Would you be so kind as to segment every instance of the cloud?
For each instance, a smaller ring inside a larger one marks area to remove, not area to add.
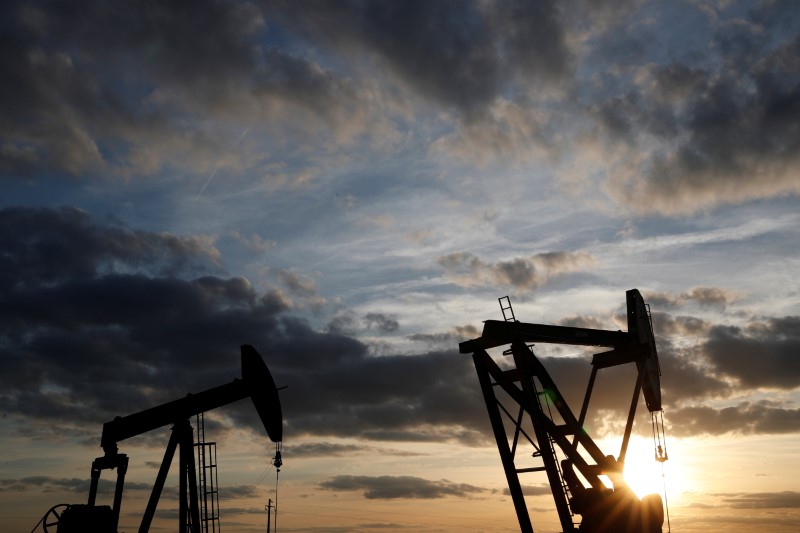
[[[467,498],[489,492],[487,489],[464,483],[456,483],[446,480],[433,481],[413,476],[361,476],[339,475],[323,482],[319,486],[324,489],[339,491],[363,491],[364,498],[371,499],[395,499],[399,498],[412,499],[435,499],[447,497],[456,497]]]
[[[478,257],[466,252],[458,252],[439,257],[436,261],[444,270],[447,277],[456,284],[463,287],[505,285],[526,292],[535,290],[552,278],[561,274],[583,270],[594,265],[595,260],[590,254],[583,252],[553,252],[537,254],[527,258],[515,258],[495,263],[489,263]]]
[[[277,245],[277,242],[273,240],[267,240],[257,234],[252,234],[248,237],[243,235],[237,231],[232,231],[227,235],[231,238],[240,243],[254,254],[261,254],[273,248]]]
[[[172,169],[184,171],[204,184],[214,175],[257,180],[262,190],[308,185],[368,148],[379,151],[410,145],[475,163],[501,162],[505,166],[566,164],[565,175],[576,172],[568,148],[582,150],[589,144],[598,157],[580,180],[593,179],[606,168],[602,191],[638,213],[682,214],[726,204],[798,193],[796,134],[799,120],[797,78],[800,38],[789,21],[795,10],[786,3],[765,3],[736,21],[721,9],[710,25],[702,55],[679,54],[668,61],[652,62],[653,25],[636,1],[498,3],[477,1],[440,4],[414,0],[396,5],[370,5],[355,1],[252,4],[248,1],[172,2],[154,7],[130,0],[111,9],[103,2],[84,2],[80,9],[63,2],[13,2],[3,5],[4,48],[0,55],[0,69],[8,82],[2,87],[0,178],[19,180],[114,177],[139,178]],[[435,134],[418,135],[411,127],[421,121]],[[427,239],[421,232],[409,237]]]
[[[709,369],[694,363],[693,357],[668,349],[659,349],[659,360],[662,371],[661,384],[664,401],[668,409],[683,402],[728,396],[731,392],[730,385],[709,373]],[[587,425],[592,428],[590,432],[595,438],[616,431],[615,427],[625,420],[636,381],[635,365],[627,364],[600,370],[597,376],[588,412]],[[568,356],[539,357],[574,413],[578,414],[584,397],[591,370],[591,356],[587,355],[582,357]],[[640,404],[640,413],[643,417],[646,412]]]
[[[409,340],[421,342],[431,346],[454,346],[465,339],[454,333],[420,333],[406,336]]]
[[[405,440],[432,441],[457,440],[469,445],[486,438],[478,428],[483,420],[482,401],[474,379],[471,359],[451,351],[412,355],[369,356],[365,347],[351,340],[320,336],[306,331],[310,339],[293,347],[295,353],[314,353],[314,349],[319,355],[296,369],[283,367],[284,378],[290,386],[285,397],[292,403],[295,415],[288,423],[287,430],[298,434],[351,436],[379,440]],[[448,380],[441,379],[443,370],[447,368]],[[353,343],[346,353],[339,349]]]
[[[556,4],[548,1],[529,4],[494,4],[490,6],[475,2],[444,4],[416,1],[393,4],[369,5],[349,1],[336,3],[288,4],[280,7],[278,14],[288,26],[296,29],[313,41],[323,41],[349,57],[375,57],[381,66],[415,93],[437,103],[467,113],[477,112],[496,98],[513,79],[557,83],[568,74],[572,63]]]
[[[652,317],[654,330],[658,336],[665,337],[705,337],[712,325],[708,322],[697,317],[691,316],[674,316],[667,313],[652,313]]]
[[[95,115],[101,108],[106,112],[108,121],[113,121],[122,113],[119,103],[87,80],[91,78],[80,66],[76,66],[68,55],[58,52],[50,52],[16,41],[12,37],[0,53],[0,68],[9,81],[3,91],[4,106],[0,116],[3,126],[3,138],[0,151],[0,173],[30,177],[35,169],[47,171],[60,170],[76,175],[82,172],[103,170],[104,161],[99,148],[92,135],[93,123],[100,119]]]
[[[659,341],[659,362],[662,373],[661,384],[668,405],[677,405],[689,401],[706,400],[729,397],[736,390],[727,380],[717,374],[714,368],[706,364],[702,359],[697,357],[697,350],[695,346],[679,349],[674,348],[671,344]]]
[[[672,308],[684,305],[688,303],[695,303],[704,307],[717,307],[722,309],[735,302],[739,299],[740,295],[735,291],[718,287],[705,287],[701,286],[692,288],[685,292],[675,295],[667,293],[651,292],[647,292],[645,295],[649,304],[662,308]]]
[[[745,493],[732,495],[724,494],[721,500],[724,505],[738,509],[763,509],[800,508],[800,492],[792,491],[783,491],[781,492]]]
[[[155,274],[169,275],[184,272],[206,272],[218,270],[220,256],[210,238],[198,236],[184,237],[133,230],[117,224],[95,225],[88,214],[76,208],[48,209],[26,208],[10,208],[0,211],[0,223],[4,229],[0,234],[0,248],[5,252],[0,259],[0,282],[4,287],[21,289],[32,284],[56,284],[70,281],[77,282],[103,274],[117,273],[122,274],[138,270]]]
[[[99,421],[164,399],[172,386],[202,388],[219,371],[236,378],[236,361],[224,362],[218,358],[220,353],[229,353],[266,323],[285,306],[273,293],[258,294],[244,278],[221,278],[200,273],[219,270],[217,252],[204,239],[136,231],[114,225],[97,225],[87,214],[73,209],[7,209],[0,211],[1,227],[15,230],[0,233],[2,272],[0,276],[0,330],[4,411],[48,420]]]
[[[746,401],[720,406],[720,401],[737,395],[745,395],[762,390],[754,386],[735,386],[725,379],[720,368],[698,359],[695,348],[676,350],[667,342],[659,346],[659,356],[662,373],[661,382],[669,434],[680,436],[739,434],[784,434],[800,432],[800,410],[781,402],[768,400]],[[626,415],[635,381],[635,369],[630,364],[619,367],[604,369],[598,373],[588,413],[586,426],[593,438],[620,433]],[[584,396],[588,379],[590,357],[542,357],[545,366],[572,410],[577,413]],[[636,430],[649,431],[645,410],[641,405]]]
[[[385,441],[452,442],[481,447],[491,442],[482,398],[470,357],[455,352],[455,341],[478,336],[474,327],[456,327],[457,337],[418,334],[413,340],[433,343],[453,339],[453,344],[422,353],[374,355],[346,329],[360,325],[355,313],[336,315],[326,331],[314,330],[306,320],[291,315],[282,295],[271,288],[259,293],[245,278],[212,275],[221,269],[214,247],[202,239],[132,230],[112,223],[102,224],[74,209],[8,209],[0,211],[0,227],[15,229],[0,233],[2,248],[0,281],[0,395],[4,413],[23,423],[17,427],[33,437],[79,435],[82,441],[96,443],[102,422],[224,383],[240,375],[238,346],[252,343],[263,355],[281,391],[287,435],[354,438]],[[750,403],[725,410],[703,406],[687,407],[687,402],[732,396],[732,378],[740,381],[739,393],[765,386],[792,388],[798,386],[790,355],[796,353],[797,318],[789,317],[754,321],[744,329],[708,325],[692,317],[655,317],[671,326],[658,334],[665,396],[679,402],[668,415],[684,435],[727,430],[767,433],[797,431],[796,412],[777,404]],[[632,369],[608,369],[599,375],[588,421],[597,437],[616,430],[615,421],[623,418],[634,384]],[[543,361],[574,409],[580,405],[590,370],[589,357],[547,357]],[[573,254],[542,254],[523,261],[532,267],[534,284],[586,260]],[[237,426],[264,432],[251,405],[245,402],[224,408],[225,421],[215,429],[223,433]],[[508,279],[515,269],[457,254],[442,261],[477,269],[479,276]],[[673,346],[671,335],[692,330],[702,357],[690,346]],[[370,320],[374,328],[394,329],[394,318],[377,312]],[[582,324],[595,323],[582,316]]]
[[[406,338],[412,341],[421,343],[432,349],[434,348],[447,349],[456,346],[461,342],[479,337],[481,333],[475,326],[469,325],[464,326],[453,326],[450,331],[446,332],[420,333],[410,334]]]
[[[714,287],[695,287],[683,296],[687,299],[699,302],[702,305],[715,305],[724,307],[737,299],[736,292]]]
[[[371,312],[373,313],[367,313],[364,317],[364,321],[368,329],[370,329],[374,326],[379,332],[385,334],[395,332],[399,327],[399,323],[395,317],[379,313]]]
[[[796,351],[792,348],[797,318],[789,317],[752,321],[747,328],[731,328],[742,336],[758,337],[761,341],[741,348],[741,356],[737,356],[737,351],[716,345],[717,331],[729,332],[729,327],[716,325],[692,316],[674,316],[667,313],[656,313],[653,318],[656,329],[661,371],[661,384],[669,432],[683,436],[726,433],[759,434],[796,433],[800,428],[797,410],[790,404],[757,399],[765,388],[785,383],[784,388],[796,387],[796,375],[790,362],[783,363],[783,358]],[[631,364],[599,371],[589,409],[586,425],[592,437],[618,434],[624,421],[635,381],[635,369]],[[555,356],[539,357],[575,413],[579,410],[585,393],[590,370],[590,356]],[[602,322],[592,317],[565,318],[564,324],[605,329]],[[644,410],[640,409],[636,430],[649,427]],[[771,352],[778,354],[773,358],[761,355],[773,342],[780,347]],[[711,347],[719,348],[719,357],[709,358],[705,352]],[[744,401],[751,394],[754,399]]]
[[[476,327],[471,325],[467,325],[465,326],[455,326],[454,328],[455,332],[460,338],[465,339],[470,339],[478,337],[480,333]]]
[[[245,278],[225,278],[203,273],[204,269],[219,269],[214,252],[202,240],[138,231],[98,223],[77,210],[13,209],[0,211],[3,228],[15,228],[2,234],[3,268],[0,278],[0,361],[4,369],[0,380],[4,412],[28,420],[27,428],[36,428],[38,423],[88,427],[99,435],[101,423],[238,377],[238,345],[249,342],[259,348],[279,385],[290,385],[281,395],[294,407],[287,412],[287,430],[298,436],[306,434],[406,440],[459,440],[472,444],[486,438],[478,429],[483,415],[469,358],[451,351],[411,355],[370,356],[367,346],[333,328],[326,333],[313,330],[306,321],[286,314],[287,306],[278,292],[259,293]],[[233,405],[225,410],[232,422],[258,429],[260,425],[250,405]],[[391,329],[393,319],[385,316],[373,324]],[[439,378],[445,368],[451,382]]]
[[[289,456],[293,458],[318,457],[334,457],[351,456],[367,454],[377,454],[390,456],[409,457],[419,456],[425,454],[420,453],[383,448],[359,444],[347,444],[328,442],[310,442],[281,448],[285,457]]]
[[[701,351],[720,373],[735,379],[744,387],[755,388],[760,387],[790,389],[800,387],[800,362],[796,355],[800,350],[800,317],[790,316],[751,322],[744,328],[729,326],[716,326],[711,328],[708,339],[701,347]]]
[[[550,486],[543,484],[538,485],[522,485],[522,489],[524,494],[528,496],[549,496],[552,494],[552,490]],[[503,492],[506,496],[510,496],[510,490],[504,487]]]
[[[282,269],[277,272],[278,277],[283,284],[294,294],[308,297],[316,295],[316,286],[313,279],[306,276],[290,270]]]
[[[219,172],[242,176],[246,170],[264,177],[266,187],[284,187],[306,182],[310,173],[284,169],[301,152],[303,161],[325,158],[325,168],[332,166],[324,148],[365,141],[376,150],[402,142],[408,118],[432,105],[454,114],[461,136],[477,147],[490,127],[508,141],[496,142],[500,152],[528,153],[527,145],[547,144],[543,126],[530,127],[518,114],[531,108],[506,99],[513,85],[560,87],[569,81],[575,65],[556,2],[486,5],[480,1],[441,5],[418,1],[376,6],[352,2],[272,3],[260,6],[246,1],[173,2],[155,7],[131,1],[110,9],[102,2],[86,2],[78,9],[64,2],[13,2],[3,6],[5,38],[0,67],[8,82],[2,89],[0,177],[30,180],[44,172],[88,178],[104,175],[139,177],[178,167],[202,175],[204,182]],[[241,131],[249,131],[248,142],[241,142]]]
[[[467,121],[456,122],[454,132],[438,138],[431,147],[434,152],[448,155],[466,164],[477,163],[483,167],[492,162],[502,161],[506,165],[523,165],[544,159],[552,159],[557,155],[559,136],[555,127],[551,122],[551,115],[529,102],[515,102],[503,98],[499,98],[486,107],[482,114]]]
[[[304,53],[273,47],[265,35],[269,23],[260,9],[249,2],[176,2],[153,7],[126,1],[112,10],[102,2],[86,2],[78,9],[66,3],[18,2],[4,6],[5,45],[0,56],[0,68],[8,82],[2,89],[3,109],[0,114],[4,137],[0,143],[0,177],[31,179],[41,172],[85,178],[105,174],[123,176],[152,174],[177,165],[208,176],[221,169],[240,174],[243,169],[265,168],[270,163],[285,161],[287,157],[273,157],[241,139],[242,128],[253,128],[250,138],[257,139],[269,134],[273,148],[294,134],[326,136],[332,134],[344,142],[368,126],[385,129],[386,119],[374,116],[368,120],[371,99],[350,81],[334,74]]]
[[[559,325],[570,327],[597,329],[609,329],[607,324],[595,317],[587,316],[577,315],[575,316],[567,317],[559,321]]]
[[[352,335],[359,328],[360,322],[356,314],[350,310],[338,310],[329,321],[326,328],[329,333],[341,335]]]
[[[800,409],[793,409],[785,408],[776,403],[767,401],[762,401],[757,403],[743,402],[731,407],[716,408],[702,405],[684,407],[669,411],[668,416],[670,433],[679,436],[704,435],[719,435],[728,433],[749,434],[777,434],[794,433],[800,430]]]
[[[709,50],[719,59],[713,65],[676,62],[639,66],[632,85],[628,85],[624,92],[592,104],[589,113],[600,127],[600,135],[627,147],[646,151],[650,155],[634,162],[629,171],[615,170],[618,177],[610,180],[612,194],[635,211],[679,215],[727,204],[800,193],[800,183],[796,172],[800,142],[796,133],[800,120],[800,90],[796,82],[800,67],[800,35],[780,24],[785,12],[795,12],[794,8],[780,9],[769,3],[750,10],[745,19],[716,21],[708,43]],[[619,76],[629,77],[629,71],[623,70]]]
[[[29,491],[46,492],[63,491],[84,494],[89,493],[90,479],[68,478],[55,478],[48,476],[31,476],[20,479],[0,479],[0,492],[22,492]],[[116,487],[116,482],[100,478],[97,488],[99,495],[105,495],[114,494]],[[126,482],[125,489],[129,491],[150,491],[153,486],[142,482]]]

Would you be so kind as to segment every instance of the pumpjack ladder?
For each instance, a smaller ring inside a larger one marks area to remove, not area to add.
[[[195,445],[197,450],[198,468],[198,485],[200,509],[200,523],[203,533],[219,533],[221,530],[220,526],[217,457],[216,452],[216,443],[205,441],[204,420],[204,413],[197,414],[196,424],[197,428],[197,441]]]

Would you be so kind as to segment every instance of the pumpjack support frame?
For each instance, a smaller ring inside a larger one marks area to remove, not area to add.
[[[460,353],[471,353],[519,523],[522,532],[533,532],[533,526],[527,509],[519,474],[544,471],[547,476],[561,525],[565,533],[577,531],[576,514],[583,515],[581,531],[594,532],[616,531],[661,532],[658,513],[641,512],[646,506],[630,510],[629,527],[619,522],[619,518],[604,516],[604,506],[597,502],[625,494],[625,503],[633,500],[621,473],[641,391],[650,412],[661,411],[660,372],[649,310],[637,289],[626,292],[628,332],[521,323],[515,320],[512,310],[509,317],[501,299],[505,321],[485,321],[482,337],[460,343]],[[618,459],[604,453],[585,430],[583,426],[598,370],[628,363],[636,363],[637,377]],[[554,381],[528,344],[532,342],[607,347],[613,349],[593,356],[591,373],[579,416],[574,415]],[[533,457],[541,460],[541,466],[517,467],[518,442],[522,436],[534,447]],[[486,350],[511,344],[504,354],[513,356],[513,368],[503,370]],[[533,437],[525,431],[523,424],[526,413],[533,428]],[[612,494],[601,478],[607,475],[615,485]],[[509,438],[504,420],[509,420],[513,429],[513,438]],[[559,462],[556,447],[566,459]],[[512,405],[511,410],[504,405],[501,396]],[[578,474],[583,477],[588,487],[579,479]],[[558,416],[553,416],[551,404]]]

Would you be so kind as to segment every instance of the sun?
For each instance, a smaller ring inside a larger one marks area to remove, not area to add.
[[[661,463],[656,460],[652,442],[645,439],[632,439],[626,457],[624,471],[624,478],[628,485],[640,498],[652,493],[657,493],[664,496],[665,480],[670,486],[670,492],[674,491],[676,480],[670,479],[668,463]]]

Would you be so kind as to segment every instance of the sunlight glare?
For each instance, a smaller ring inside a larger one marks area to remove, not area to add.
[[[638,438],[639,442],[632,442],[628,449],[624,471],[624,477],[627,483],[640,499],[650,493],[657,493],[663,496],[664,490],[664,479],[662,475],[662,464],[656,461],[651,442]],[[670,480],[671,485],[675,484],[676,480]]]

